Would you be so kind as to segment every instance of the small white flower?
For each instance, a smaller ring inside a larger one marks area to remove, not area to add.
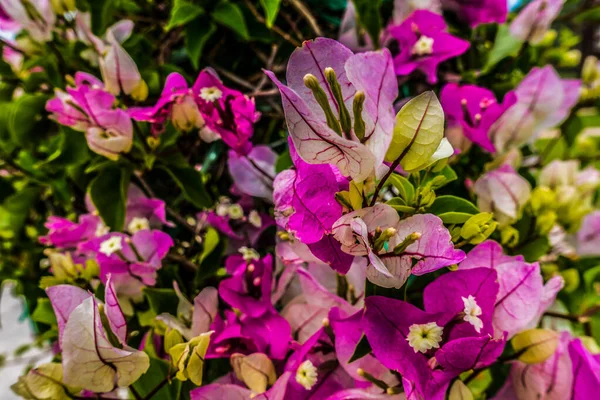
[[[262,226],[262,220],[259,214],[256,210],[253,210],[249,213],[248,218],[249,223],[253,225],[254,227],[259,228]]]
[[[150,227],[149,222],[147,218],[139,217],[134,217],[130,222],[128,225],[128,231],[132,234],[133,234],[139,231],[149,229]]]
[[[425,353],[432,348],[439,348],[439,343],[442,341],[443,327],[438,326],[436,322],[431,322],[426,324],[414,324],[409,327],[409,333],[406,339],[411,347],[412,347],[415,353],[420,352]]]
[[[232,204],[228,209],[228,214],[231,219],[235,220],[243,218],[244,214],[244,212],[242,208],[239,204]]]
[[[260,255],[254,249],[246,247],[247,246],[243,246],[238,249],[238,250],[243,256],[244,260],[248,262],[252,261],[256,261],[260,259]]]
[[[418,56],[430,55],[433,51],[433,47],[434,39],[426,36],[423,34],[413,46],[411,53]]]
[[[222,91],[216,87],[205,87],[200,90],[200,96],[203,100],[211,102],[213,102],[221,98],[222,96]]]
[[[295,379],[302,386],[307,390],[309,390],[316,384],[318,377],[317,369],[310,360],[305,360],[299,367],[297,371]]]
[[[465,315],[464,317],[464,321],[469,322],[475,329],[479,334],[483,326],[483,321],[478,316],[482,315],[482,310],[476,302],[475,298],[471,294],[467,298],[461,297],[464,304],[464,311]]]
[[[105,254],[103,255],[109,256],[118,251],[122,250],[122,236],[113,236],[108,239],[102,242],[100,246],[100,253]]]

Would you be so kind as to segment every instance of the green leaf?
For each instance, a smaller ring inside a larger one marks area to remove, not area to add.
[[[376,47],[378,47],[380,34],[383,24],[380,12],[382,1],[380,0],[352,0],[355,6],[358,22],[360,26],[366,30]]]
[[[18,98],[12,106],[8,118],[8,129],[14,142],[22,146],[26,146],[37,143],[34,135],[40,133],[35,129],[41,119],[41,114],[43,111],[48,97],[44,95],[33,95],[25,94]]]
[[[31,319],[36,322],[44,323],[44,324],[52,326],[52,325],[56,324],[56,317],[53,309],[49,299],[45,298],[40,298],[34,311],[31,315]]]
[[[215,32],[216,32],[217,28],[215,24],[211,22],[207,22],[199,17],[198,19],[186,26],[185,35],[185,47],[189,58],[194,68],[198,69],[200,66],[200,59],[206,43]]]
[[[600,282],[600,265],[595,267],[588,269],[583,272],[583,277],[586,287],[587,291],[593,292],[594,283],[599,282]]]
[[[427,91],[412,99],[404,105],[397,115],[391,144],[386,154],[385,160],[392,163],[400,158],[400,164],[406,172],[416,171],[427,165],[428,161],[437,149],[443,137],[444,127],[444,114],[440,102],[433,91]]]
[[[201,7],[188,1],[182,0],[176,0],[171,10],[170,18],[165,30],[168,31],[176,27],[184,25],[188,23],[200,15],[204,14],[204,9]]]
[[[127,190],[130,179],[130,171],[115,167],[110,167],[101,170],[97,177],[90,183],[89,192],[92,201],[104,223],[114,231],[121,231],[124,225],[125,219],[127,196]]]
[[[272,27],[275,20],[279,11],[281,0],[260,0],[260,3],[265,12],[265,19],[267,27],[270,28]]]
[[[86,162],[89,158],[90,154],[84,133],[75,131],[65,126],[61,126],[60,130],[61,130],[59,141],[59,148],[52,154],[48,158],[45,162],[69,166],[78,166]]]
[[[542,138],[535,141],[534,146],[540,156],[542,161],[542,165],[546,165],[552,161],[559,159],[563,159],[568,153],[569,148],[564,138],[562,136],[555,138]]]
[[[397,211],[404,213],[413,213],[415,210],[415,208],[407,205],[403,199],[399,197],[395,197],[385,202]]]
[[[351,358],[349,359],[348,363],[351,363],[364,357],[372,352],[372,349],[368,341],[366,336],[363,334],[360,339]]]
[[[596,6],[596,7],[590,9],[582,12],[578,14],[574,19],[573,17],[573,21],[577,23],[590,22],[596,22],[600,21],[600,6]]]
[[[104,33],[108,25],[109,17],[113,13],[114,0],[90,0],[88,3],[90,7],[90,11],[92,23],[92,31],[97,35],[105,34]]]
[[[483,73],[490,71],[498,62],[509,56],[516,57],[518,54],[524,42],[521,40],[514,37],[510,34],[509,26],[505,24],[499,26],[493,47],[489,54],[487,61],[483,69]]]
[[[533,262],[538,260],[549,251],[551,246],[547,237],[543,236],[536,239],[532,241],[527,242],[514,251],[517,253],[522,254],[527,262]]]
[[[209,226],[205,235],[203,243],[203,248],[202,252],[200,256],[200,264],[215,250],[219,243],[219,235],[217,231]]]
[[[440,217],[444,223],[451,224],[458,224],[466,222],[471,216],[480,213],[479,209],[469,201],[462,198],[450,195],[438,196],[430,208],[429,206],[428,212]]]
[[[248,40],[250,36],[247,28],[243,13],[237,4],[234,4],[227,0],[221,0],[214,9],[212,16],[215,21],[231,29],[240,35],[244,40]]]
[[[157,315],[164,313],[168,313],[172,315],[177,315],[177,308],[179,303],[179,299],[173,289],[162,289],[145,287],[143,290],[149,303],[150,309]]]
[[[168,362],[161,359],[150,357],[150,367],[133,385],[136,391],[141,397],[145,398],[167,378],[172,371]],[[173,379],[166,384],[157,392],[151,397],[154,400],[176,400],[180,399],[180,395],[182,382],[177,379]]]
[[[40,195],[40,188],[36,187],[25,187],[16,193],[6,198],[0,208],[0,236],[7,238],[15,237],[22,229],[26,220]]]
[[[177,167],[173,166],[165,167],[163,166],[162,168],[170,175],[182,191],[183,194],[186,199],[199,208],[208,208],[212,203],[212,201],[205,189],[202,179],[202,175],[192,167]]]
[[[286,149],[283,153],[279,155],[276,161],[275,166],[275,171],[278,173],[289,168],[293,166],[293,163],[290,155],[289,150]]]
[[[415,194],[415,189],[412,183],[409,182],[408,179],[401,175],[394,173],[387,179],[398,191],[401,198],[405,200],[406,204],[411,204],[414,202]]]

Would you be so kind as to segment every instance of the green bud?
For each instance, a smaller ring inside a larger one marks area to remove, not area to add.
[[[409,246],[421,238],[421,233],[417,232],[412,232],[414,233],[409,234],[402,242],[395,246],[393,250],[394,254],[398,255],[404,252],[407,248]]]
[[[497,222],[493,220],[493,213],[479,213],[469,218],[464,224],[461,230],[461,237],[471,244],[477,244],[481,243],[489,237],[495,230],[498,224]]]
[[[338,106],[339,120],[341,124],[342,131],[348,136],[352,128],[352,124],[349,112],[344,102],[342,91],[335,72],[332,67],[327,67],[324,71],[326,79],[333,94],[335,100]]]
[[[342,133],[341,128],[336,116],[334,115],[329,103],[328,98],[322,87],[320,85],[318,79],[314,75],[310,74],[306,74],[304,77],[304,82],[305,86],[311,90],[316,101],[320,105],[324,112],[326,117],[327,125],[332,129],[339,135],[341,136]]]
[[[536,223],[536,227],[540,235],[544,235],[548,234],[555,224],[558,218],[557,213],[551,210],[548,210],[541,213],[537,216]]]
[[[588,85],[592,83],[598,79],[600,74],[598,68],[598,59],[594,56],[590,56],[592,55],[586,57],[583,64],[582,73],[582,79],[583,83]]]
[[[589,156],[596,153],[598,150],[598,146],[595,140],[591,137],[586,135],[581,134],[576,137],[575,143],[575,149],[576,154],[583,156]]]
[[[579,63],[581,59],[581,52],[578,50],[572,50],[565,52],[562,56],[560,60],[560,65],[566,67],[573,67],[579,65]]]
[[[383,230],[381,232],[377,237],[374,242],[373,248],[375,252],[379,252],[384,247],[385,243],[391,239],[395,234],[396,236],[397,231],[394,227],[390,227]]]
[[[365,127],[365,123],[362,117],[362,113],[365,99],[365,95],[363,91],[357,91],[354,98],[353,103],[354,127],[354,131],[356,136],[362,141],[364,138],[366,128]]]
[[[565,282],[564,288],[563,290],[567,293],[571,293],[577,290],[580,284],[580,278],[579,273],[576,268],[571,268],[561,271],[560,273],[563,278]]]
[[[556,31],[556,30],[551,29],[546,32],[539,44],[541,46],[551,46],[554,42],[556,39],[558,35]]]
[[[549,208],[552,209],[555,205],[555,192],[549,188],[544,186],[538,186],[532,191],[530,199],[530,203],[532,210],[535,214],[539,213],[543,209]]]
[[[519,240],[519,234],[518,230],[511,226],[507,226],[501,229],[501,243],[506,246],[510,248],[511,248],[517,245]]]

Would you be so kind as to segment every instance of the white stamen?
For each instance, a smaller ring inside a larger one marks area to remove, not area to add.
[[[133,217],[129,224],[127,228],[130,233],[133,234],[139,231],[149,229],[150,227],[149,222],[147,218],[139,217]]]
[[[483,314],[481,309],[472,295],[470,295],[466,298],[461,296],[464,304],[464,311],[465,315],[464,317],[464,321],[469,322],[475,329],[479,334],[483,326],[483,321],[478,317]]]
[[[302,386],[307,390],[310,390],[316,383],[318,378],[317,369],[310,360],[305,360],[299,367],[297,371],[295,379]]]
[[[215,101],[221,98],[222,96],[222,91],[216,87],[205,87],[200,90],[200,96],[203,100],[211,102]]]
[[[105,254],[103,255],[109,256],[113,254],[114,252],[122,250],[122,236],[113,236],[108,239],[102,242],[100,246],[100,253]]]
[[[260,259],[260,256],[257,251],[251,248],[245,246],[241,246],[238,250],[243,256],[244,260],[248,262],[252,261],[256,261]]]
[[[415,353],[420,352],[425,353],[432,348],[439,348],[439,343],[442,341],[443,327],[438,326],[436,322],[431,322],[426,324],[414,324],[409,327],[409,333],[406,339],[411,347],[412,347]]]
[[[418,56],[430,55],[433,51],[433,47],[434,39],[426,36],[423,34],[413,46],[411,53]]]
[[[262,220],[259,214],[256,210],[253,210],[249,213],[248,218],[248,222],[252,225],[257,228],[260,228],[262,225]]]

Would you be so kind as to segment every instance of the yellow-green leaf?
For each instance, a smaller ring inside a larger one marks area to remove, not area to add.
[[[452,386],[450,390],[448,400],[473,400],[474,398],[472,393],[470,389],[460,380],[456,380]]]
[[[254,353],[247,356],[239,353],[231,355],[230,361],[237,378],[244,382],[249,389],[256,393],[264,393],[269,385],[273,385],[277,378],[274,366],[272,362],[266,354],[262,353]]]
[[[428,91],[412,99],[398,112],[391,145],[388,150],[385,159],[390,163],[400,158],[400,164],[404,170],[411,172],[420,169],[424,164],[424,160],[429,160],[439,147],[443,137],[444,125],[444,114],[440,103],[433,91]]]
[[[511,343],[516,353],[520,354],[518,358],[521,361],[528,364],[536,364],[544,361],[554,354],[558,345],[559,335],[557,332],[544,329],[531,329],[520,333],[513,337]]]

